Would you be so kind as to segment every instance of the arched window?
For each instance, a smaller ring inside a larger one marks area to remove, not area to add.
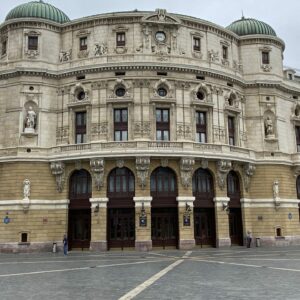
[[[135,181],[134,176],[132,172],[127,168],[123,167],[124,168],[116,168],[111,171],[108,177],[108,197],[111,198],[124,198],[133,197],[134,195],[135,188],[134,179]]]
[[[300,174],[297,178],[296,183],[297,194],[297,198],[300,199]],[[299,222],[300,220],[300,203],[298,204],[299,210]]]
[[[154,197],[172,197],[177,196],[177,192],[176,175],[170,168],[160,167],[158,168],[152,172],[151,177],[151,195]]]
[[[193,188],[193,195],[198,198],[207,199],[212,199],[213,197],[213,180],[212,176],[209,171],[199,168],[200,169],[196,170],[193,176],[192,184]]]
[[[89,173],[85,170],[81,169],[82,170],[75,171],[72,175],[70,179],[70,199],[89,199],[91,196],[91,177]]]
[[[240,189],[239,178],[235,171],[230,171],[227,177],[227,196],[231,199],[240,199]]]

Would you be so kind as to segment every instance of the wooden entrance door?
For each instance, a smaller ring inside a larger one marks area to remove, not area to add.
[[[71,250],[75,248],[85,249],[89,249],[90,245],[91,233],[91,210],[89,209],[79,209],[77,210],[69,210],[69,228],[68,233],[69,231],[68,238],[69,250]]]
[[[134,247],[135,243],[135,212],[134,208],[112,208],[108,210],[108,238],[107,236],[108,244],[108,249],[113,248],[120,248],[122,249],[126,247]]]
[[[177,208],[151,208],[151,219],[152,229],[151,227],[152,244],[154,247],[159,246],[164,248],[168,246],[173,246],[178,247],[178,213]]]
[[[230,208],[229,217],[229,227],[231,242],[232,245],[238,245],[242,246],[243,244],[243,235],[242,222],[241,209],[239,208]]]
[[[195,208],[194,211],[194,225],[195,239],[196,245],[206,245],[215,246],[215,224],[214,209],[210,208]]]

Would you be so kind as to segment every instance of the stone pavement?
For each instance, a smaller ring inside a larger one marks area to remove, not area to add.
[[[29,299],[39,300],[94,299],[106,300],[118,299],[232,299],[300,299],[300,247],[272,248],[250,248],[234,247],[227,249],[196,249],[192,251],[166,250],[153,251],[149,253],[112,251],[103,253],[85,252],[72,252],[65,258],[62,253],[16,254],[0,254],[0,300]]]

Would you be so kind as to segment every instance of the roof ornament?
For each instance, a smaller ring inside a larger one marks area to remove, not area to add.
[[[241,10],[242,14],[242,18],[240,19],[245,19],[244,15],[243,10]]]

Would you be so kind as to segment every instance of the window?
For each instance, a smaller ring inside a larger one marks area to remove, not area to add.
[[[7,40],[5,40],[2,42],[1,51],[1,55],[6,55],[7,51]]]
[[[125,32],[118,32],[116,35],[116,43],[117,47],[121,46],[125,46]]]
[[[295,126],[296,141],[297,145],[297,152],[300,152],[300,126]]]
[[[158,88],[157,92],[160,97],[166,97],[167,95],[167,90],[165,88],[161,87],[159,88]]]
[[[38,50],[38,37],[36,36],[28,36],[28,50]]]
[[[263,51],[262,54],[262,64],[269,64],[270,63],[269,56],[269,52],[267,52]]]
[[[196,51],[200,51],[201,49],[200,42],[200,38],[196,37],[193,37],[193,50]]]
[[[128,110],[126,109],[115,109],[114,112],[114,140],[117,141],[127,141],[128,139]]]
[[[77,112],[75,116],[76,117],[75,124],[75,143],[78,144],[82,143],[86,143],[86,112]]]
[[[207,128],[206,113],[207,112],[196,112],[196,141],[200,143],[206,143],[207,141],[206,126]]]
[[[224,46],[222,46],[222,58],[227,60],[228,58],[228,47]]]
[[[125,88],[124,87],[120,87],[116,89],[115,93],[117,97],[121,97],[125,96],[126,92]]]
[[[79,41],[80,41],[80,51],[87,50],[87,37],[81,37]]]
[[[235,118],[233,117],[228,117],[228,131],[229,145],[235,145]]]
[[[196,95],[197,99],[202,100],[204,100],[205,96],[203,92],[202,91],[198,91]]]
[[[109,176],[108,194],[109,192],[110,196],[122,196],[124,197],[127,194],[133,194],[135,190],[134,183],[134,176],[132,172],[128,169],[124,167],[122,168],[116,168],[112,170]]]
[[[288,75],[288,79],[291,80],[293,80],[293,76],[290,72]]]
[[[169,109],[156,109],[156,139],[159,141],[168,141],[170,140],[169,131],[170,126],[169,121]]]

